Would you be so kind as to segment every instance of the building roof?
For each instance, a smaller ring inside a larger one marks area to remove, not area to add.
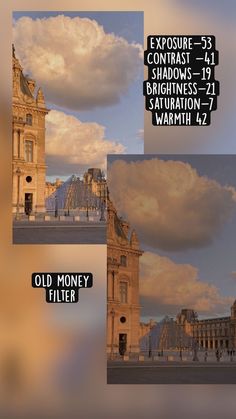
[[[34,97],[31,92],[29,87],[27,78],[23,73],[23,71],[21,66],[17,57],[16,57],[14,44],[12,44],[12,52],[13,68],[16,67],[19,71],[20,69],[20,89],[22,93],[32,99],[34,99]]]
[[[117,215],[116,213],[114,219],[114,223],[115,231],[117,236],[127,240],[127,238],[123,230],[122,224],[121,221]]]
[[[228,317],[217,317],[213,318],[199,319],[194,322],[195,324],[209,322],[213,322],[228,321],[230,320],[230,316],[226,316]]]
[[[33,99],[34,98],[30,91],[27,80],[23,73],[24,72],[21,72],[20,77],[20,87],[23,94],[28,96]]]

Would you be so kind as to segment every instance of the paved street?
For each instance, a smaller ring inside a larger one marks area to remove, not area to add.
[[[236,362],[218,363],[162,363],[162,364],[142,362],[132,362],[127,363],[123,362],[108,362],[107,379],[108,384],[236,384]]]
[[[40,222],[16,221],[13,225],[13,243],[16,244],[106,244],[106,223],[100,222],[96,223],[90,222],[70,222],[66,221]]]

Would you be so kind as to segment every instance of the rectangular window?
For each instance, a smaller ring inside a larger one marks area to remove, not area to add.
[[[125,255],[121,255],[120,258],[120,262],[121,266],[122,266],[126,267],[127,265],[127,259]]]
[[[123,303],[127,303],[128,301],[128,284],[127,282],[121,281],[120,284],[120,302]]]
[[[26,140],[25,143],[25,160],[28,162],[33,162],[33,142],[28,140]]]
[[[31,125],[32,127],[32,115],[31,114],[27,114],[26,117],[26,123],[27,125]]]

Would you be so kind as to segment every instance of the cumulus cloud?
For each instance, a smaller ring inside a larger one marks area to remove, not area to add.
[[[16,21],[13,30],[14,41],[16,48],[16,52],[26,73],[30,73],[44,89],[47,100],[54,104],[72,109],[80,110],[91,109],[98,106],[106,106],[117,103],[122,95],[126,92],[130,84],[136,79],[142,64],[142,48],[140,44],[129,43],[124,39],[111,33],[105,33],[104,28],[94,20],[77,17],[72,18],[64,15],[34,20],[29,17],[22,17]]]
[[[230,217],[235,205],[233,188],[224,187],[212,179],[199,175],[191,165],[180,161],[165,161],[156,158],[152,159],[133,162],[127,162],[123,160],[117,160],[110,166],[108,179],[112,198],[117,208],[131,223],[137,230],[143,243],[158,248],[166,250],[177,250],[200,247],[210,244]]]
[[[232,297],[222,297],[217,287],[206,282],[200,281],[199,276],[198,269],[190,264],[177,264],[170,259],[150,252],[145,252],[141,258],[140,263],[140,292],[143,309],[143,315],[148,316],[155,316],[168,314],[171,315],[176,315],[181,308],[188,308],[193,309],[201,314],[208,313],[220,314],[229,312],[230,306],[234,300]]]
[[[124,146],[116,142],[105,139],[105,128],[97,123],[82,122],[74,116],[66,114],[60,111],[51,110],[46,118],[46,159],[48,167],[48,175],[69,175],[73,173],[78,173],[81,169],[83,170],[89,167],[100,167],[104,169],[106,166],[106,157],[108,153],[112,154],[123,153],[125,149]]]

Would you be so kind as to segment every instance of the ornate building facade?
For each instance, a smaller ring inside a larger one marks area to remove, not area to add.
[[[24,75],[23,70],[18,60],[15,55],[15,51],[13,46],[13,98],[12,102],[13,128],[12,150],[13,154],[12,158],[13,170],[13,195],[12,199],[13,213],[19,216],[20,213],[45,212],[45,176],[46,172],[45,157],[45,117],[49,111],[46,107],[43,93],[40,87],[35,95],[35,89],[36,85],[35,81]]]
[[[45,185],[45,198],[47,198],[51,195],[64,183],[61,179],[57,178],[56,178],[55,182],[49,182],[47,181]]]
[[[151,346],[151,350],[187,349],[185,350],[196,348],[204,350],[236,350],[236,300],[231,308],[231,315],[226,317],[221,317],[201,319],[199,320],[196,312],[191,309],[182,309],[180,313],[176,316],[176,319],[167,317],[161,321],[156,323],[150,321],[148,324],[140,324],[140,345],[142,350],[144,350]]]
[[[205,319],[203,320],[197,320],[191,323],[192,333],[193,340],[197,343],[198,347],[206,349],[223,349],[236,350],[236,300],[231,308],[231,315],[227,317]]]
[[[139,259],[143,252],[140,249],[138,238],[134,229],[129,235],[129,224],[118,216],[115,207],[108,198],[107,250],[107,345],[108,356],[112,357],[118,354],[123,355],[126,353],[139,353],[140,324],[139,282]]]
[[[106,199],[107,183],[103,172],[98,168],[89,168],[87,172],[84,173],[83,180],[85,184],[89,187],[90,191],[96,195],[101,199]]]

